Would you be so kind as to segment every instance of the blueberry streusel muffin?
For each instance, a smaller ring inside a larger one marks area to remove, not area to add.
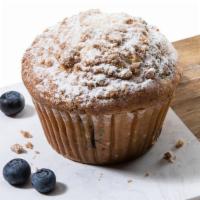
[[[30,48],[26,50],[22,63],[22,76],[24,83],[31,95],[41,121],[47,140],[56,151],[70,159],[83,163],[98,164],[108,164],[135,158],[147,151],[154,143],[158,137],[174,91],[180,79],[180,73],[176,65],[177,59],[176,52],[171,43],[161,34],[157,28],[149,25],[140,18],[135,18],[123,13],[108,14],[95,10],[90,10],[65,19],[54,26],[47,29],[35,39]]]

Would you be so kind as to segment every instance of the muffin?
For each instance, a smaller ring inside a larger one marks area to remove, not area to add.
[[[177,67],[177,57],[176,52],[172,45],[159,31],[156,27],[148,25],[144,20],[121,13],[109,14],[103,13],[98,10],[90,10],[65,19],[54,26],[47,29],[33,41],[31,47],[26,50],[22,62],[22,78],[32,98],[47,139],[50,145],[60,154],[72,160],[84,163],[101,165],[114,163],[136,158],[146,152],[155,142],[160,134],[163,122],[175,89],[180,79],[180,73]]]

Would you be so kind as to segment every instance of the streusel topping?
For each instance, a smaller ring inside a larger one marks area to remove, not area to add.
[[[98,10],[90,10],[65,19],[56,25],[46,30],[36,38],[31,47],[27,50],[27,54],[31,55],[31,61],[32,71],[39,80],[36,86],[39,91],[40,89],[42,95],[53,88],[54,92],[54,100],[72,102],[77,100],[81,104],[88,104],[95,99],[108,100],[117,97],[123,96],[145,88],[151,87],[151,85],[162,80],[171,80],[175,72],[176,56],[176,51],[168,40],[155,27],[148,25],[145,21],[140,18],[135,18],[124,13],[108,14],[102,13]]]

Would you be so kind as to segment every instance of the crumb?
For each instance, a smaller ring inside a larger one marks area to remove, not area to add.
[[[35,154],[40,154],[40,152],[39,151],[35,151]]]
[[[20,132],[23,137],[26,138],[32,138],[33,136],[29,133],[31,132],[21,130]]]
[[[103,176],[103,173],[100,173],[100,177],[99,175],[98,181],[100,181]]]
[[[175,155],[174,155],[170,152],[166,152],[163,157],[163,159],[164,159],[169,162],[172,163],[175,161],[176,157]]]
[[[37,155],[41,153],[38,151],[34,151],[35,154],[32,159],[36,159]]]
[[[126,20],[125,23],[128,24],[133,24],[134,20],[130,18]]]
[[[150,175],[147,171],[144,176],[147,177]]]
[[[17,154],[26,153],[26,151],[23,147],[23,146],[19,144],[15,144],[11,146],[11,150]]]
[[[63,43],[61,45],[60,43],[60,48],[63,49],[67,46],[65,45],[67,44]]]
[[[42,65],[46,64],[45,63],[45,60],[43,60],[39,63]]]
[[[154,68],[152,68],[148,69],[145,73],[145,77],[148,79],[154,79],[155,78],[155,74],[156,72]]]
[[[45,63],[46,66],[51,67],[53,65],[53,61],[49,60],[48,59]]]
[[[180,139],[178,140],[177,141],[175,145],[175,146],[177,149],[182,147],[184,145],[184,141]]]
[[[130,179],[126,182],[131,183],[134,181]]]
[[[26,145],[25,143],[25,147],[29,149],[33,149],[34,145],[30,142],[29,141]]]

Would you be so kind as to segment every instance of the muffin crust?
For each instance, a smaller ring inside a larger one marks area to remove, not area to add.
[[[45,31],[35,39],[31,46],[26,52],[22,61],[22,77],[25,84],[32,96],[36,99],[52,106],[58,107],[63,110],[97,113],[109,112],[142,108],[152,105],[156,102],[165,100],[172,95],[174,89],[180,78],[180,73],[176,65],[177,60],[176,51],[168,40],[161,34],[157,28],[149,25],[143,20],[139,18],[135,18],[123,13],[111,14],[104,14],[97,10],[90,10],[74,16],[70,18],[66,18],[61,22]]]

